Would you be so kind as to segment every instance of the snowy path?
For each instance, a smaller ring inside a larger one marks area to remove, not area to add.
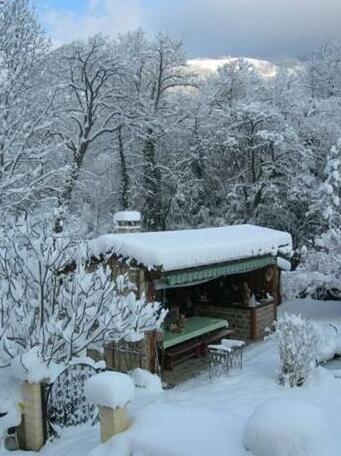
[[[99,445],[99,430],[95,428],[80,430],[76,433],[68,433],[57,441],[45,447],[41,452],[42,456],[126,456],[125,447],[138,456],[245,456],[249,454],[242,448],[242,436],[246,421],[257,405],[268,398],[277,397],[299,397],[319,406],[326,415],[332,437],[338,448],[337,454],[341,454],[341,435],[339,431],[341,427],[341,380],[333,378],[331,374],[322,368],[316,369],[316,374],[308,386],[294,389],[284,389],[276,383],[276,372],[278,361],[276,350],[270,340],[252,345],[245,353],[243,371],[235,370],[228,379],[209,381],[206,373],[171,390],[166,390],[156,396],[140,392],[130,408],[133,424],[130,430],[111,440],[105,445]],[[314,319],[324,323],[331,321],[341,326],[341,303],[321,303],[306,301],[285,304],[280,312],[289,311],[312,315]]]

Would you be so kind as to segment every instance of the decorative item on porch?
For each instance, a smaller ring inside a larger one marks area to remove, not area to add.
[[[135,392],[134,384],[131,378],[126,374],[118,372],[111,372],[107,371],[98,374],[88,379],[85,385],[85,393],[89,401],[99,406],[100,416],[101,442],[103,443],[110,439],[111,437],[128,429],[131,423],[127,411],[127,404],[133,400]]]
[[[241,299],[242,297],[242,302],[245,306],[249,306],[251,299],[251,291],[248,285],[248,283],[244,282],[242,288],[242,292]]]
[[[267,282],[271,282],[273,280],[275,273],[275,269],[273,265],[271,265],[266,268],[265,277],[265,278]]]
[[[170,331],[178,333],[182,332],[184,330],[186,322],[186,318],[184,314],[180,314],[180,316],[175,322],[170,324]]]

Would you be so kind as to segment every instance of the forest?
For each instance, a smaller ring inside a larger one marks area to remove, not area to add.
[[[182,42],[164,34],[150,38],[140,29],[114,38],[97,36],[55,47],[43,30],[30,1],[16,0],[0,5],[0,202],[1,224],[21,224],[26,220],[41,220],[60,236],[75,239],[90,239],[113,230],[113,213],[119,210],[134,209],[142,211],[144,230],[166,230],[245,223],[257,224],[291,232],[297,251],[316,245],[316,238],[339,224],[341,133],[341,44],[330,41],[321,44],[320,49],[293,64],[277,65],[273,77],[263,77],[245,58],[235,59],[211,75],[196,74],[188,63]]]

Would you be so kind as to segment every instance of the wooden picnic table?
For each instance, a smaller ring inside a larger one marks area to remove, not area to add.
[[[164,331],[163,346],[161,353],[161,362],[162,368],[172,369],[173,365],[192,357],[200,357],[207,355],[207,344],[220,340],[224,337],[228,337],[234,332],[227,329],[228,325],[226,320],[216,318],[200,316],[195,316],[187,319],[184,328],[180,333],[169,331]]]
[[[189,317],[186,321],[184,329],[180,333],[174,332],[167,330],[164,331],[163,344],[163,348],[166,349],[171,347],[182,343],[211,332],[228,327],[228,322],[223,319],[201,316],[192,316],[194,317]]]

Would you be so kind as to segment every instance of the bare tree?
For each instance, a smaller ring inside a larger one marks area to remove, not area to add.
[[[58,204],[60,211],[54,227],[57,232],[62,230],[63,214],[68,210],[72,196],[80,175],[85,157],[90,149],[102,136],[107,134],[111,138],[113,133],[119,129],[119,125],[115,120],[121,116],[120,110],[115,106],[115,101],[119,95],[117,85],[121,76],[118,65],[108,49],[105,41],[100,35],[88,40],[88,44],[75,43],[61,49],[57,69],[66,73],[66,78],[64,82],[64,88],[67,92],[67,96],[61,91],[59,101],[59,121],[56,127],[51,131],[51,135],[59,138],[70,155],[70,169],[59,197]]]

